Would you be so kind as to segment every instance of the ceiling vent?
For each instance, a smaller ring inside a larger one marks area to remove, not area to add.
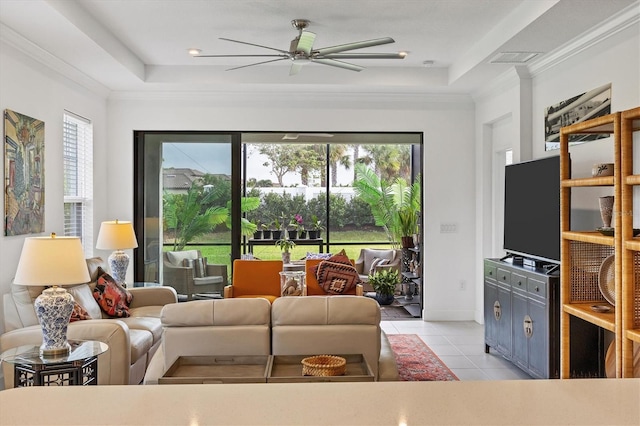
[[[500,52],[489,61],[490,63],[499,64],[526,64],[526,63],[540,54],[540,52]]]

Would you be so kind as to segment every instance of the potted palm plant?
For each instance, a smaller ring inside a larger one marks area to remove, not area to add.
[[[376,292],[376,299],[380,305],[388,305],[393,303],[397,284],[399,283],[399,275],[397,270],[389,268],[390,269],[384,269],[368,276],[368,282]]]

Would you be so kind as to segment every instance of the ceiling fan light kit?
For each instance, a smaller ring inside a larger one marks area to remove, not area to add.
[[[305,29],[309,26],[310,21],[305,19],[293,19],[290,24],[299,31],[298,36],[292,40],[288,51],[247,42],[225,38],[220,38],[221,40],[258,47],[278,52],[271,54],[251,54],[203,55],[199,49],[189,49],[189,53],[196,57],[268,57],[275,58],[227,69],[227,71],[234,70],[278,61],[291,60],[290,76],[298,74],[304,63],[313,62],[358,72],[364,69],[364,67],[343,61],[345,59],[403,59],[407,56],[407,52],[389,53],[355,53],[350,51],[392,43],[396,42],[391,37],[387,37],[344,44],[317,49],[313,50],[316,34]]]

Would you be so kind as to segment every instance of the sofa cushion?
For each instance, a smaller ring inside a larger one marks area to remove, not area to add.
[[[161,340],[162,334],[162,326],[160,318],[144,317],[129,317],[120,319],[128,326],[130,330],[145,330],[150,332],[153,338],[153,344]]]
[[[141,357],[145,357],[153,345],[153,338],[152,333],[146,330],[136,329],[129,329],[130,340],[131,350],[131,365],[138,361]]]
[[[130,317],[141,317],[160,318],[163,305],[150,305],[146,306],[141,306],[133,308],[129,308]]]
[[[112,317],[121,318],[125,318],[129,316],[129,305],[134,296],[121,286],[106,272],[102,271],[99,275],[93,295],[104,313]]]
[[[170,251],[166,252],[167,259],[172,265],[177,266],[183,266],[184,259],[198,259],[198,250],[187,250],[185,251]]]
[[[193,276],[196,278],[202,278],[206,276],[207,262],[206,258],[198,257],[199,258],[192,259],[188,258],[183,260],[183,266],[188,267],[193,269]]]
[[[223,284],[224,281],[222,276],[205,276],[207,277],[198,278],[194,278],[194,285],[197,286],[203,285],[218,284]]]
[[[99,305],[93,296],[93,292],[91,288],[86,284],[65,288],[73,297],[76,303],[78,303],[81,307],[85,309],[91,319],[98,319],[102,318],[102,311]]]

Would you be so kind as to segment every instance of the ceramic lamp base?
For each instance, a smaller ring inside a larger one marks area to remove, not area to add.
[[[114,280],[126,288],[125,277],[126,279],[126,273],[129,263],[129,257],[124,251],[120,250],[116,250],[109,256],[108,261],[112,276]]]
[[[74,299],[66,290],[60,287],[53,287],[44,290],[42,294],[36,299],[34,304],[39,322],[42,328],[43,338],[43,342],[40,348],[41,354],[46,357],[64,355],[70,352],[70,346],[67,340],[67,329],[74,305]]]

